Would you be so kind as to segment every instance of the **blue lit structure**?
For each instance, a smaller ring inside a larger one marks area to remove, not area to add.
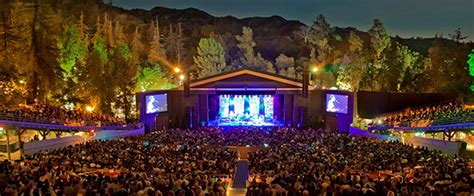
[[[219,95],[219,112],[218,117],[212,124],[220,126],[241,126],[245,125],[252,126],[268,126],[275,125],[276,121],[274,117],[274,95]]]
[[[314,127],[322,127],[343,132],[348,132],[349,126],[352,121],[352,96],[351,92],[320,90],[316,90],[313,86],[309,86],[305,96],[303,81],[270,73],[246,69],[239,69],[196,80],[190,81],[188,87],[182,86],[175,89],[143,92],[137,94],[136,101],[139,106],[140,119],[144,124],[147,131],[170,128],[194,128],[202,126],[262,126],[267,127],[271,126]],[[326,112],[326,93],[348,95],[348,110],[346,114]],[[167,93],[167,112],[146,114],[146,97]]]

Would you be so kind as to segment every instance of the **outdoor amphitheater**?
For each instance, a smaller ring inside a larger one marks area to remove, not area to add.
[[[419,0],[414,1],[292,0],[0,0],[0,196],[324,196],[474,196],[474,0],[445,1]]]
[[[3,195],[29,194],[50,195],[288,195],[471,195],[473,182],[472,139],[465,131],[474,127],[474,111],[453,94],[405,94],[358,92],[356,101],[354,93],[348,91],[312,89],[310,84],[270,74],[243,69],[199,80],[171,90],[161,91],[149,91],[137,94],[139,116],[136,120],[127,122],[117,117],[63,109],[42,103],[35,103],[14,108],[4,106],[1,111],[1,146],[3,162],[0,167],[0,190]],[[357,107],[357,116],[352,115]]]

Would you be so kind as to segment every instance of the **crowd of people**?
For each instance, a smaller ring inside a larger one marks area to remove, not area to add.
[[[462,123],[468,120],[473,122],[474,118],[474,109],[468,109],[462,102],[454,101],[448,103],[436,105],[417,108],[408,108],[402,111],[394,112],[381,115],[374,118],[374,125],[383,126],[401,126],[420,127],[433,125],[446,124]]]
[[[474,184],[474,176],[468,168],[469,159],[444,154],[440,152],[404,145],[398,142],[390,142],[358,137],[324,130],[288,128],[258,128],[254,127],[225,129],[212,127],[191,130],[185,129],[174,129],[157,131],[146,135],[107,141],[92,141],[82,144],[59,149],[41,152],[25,157],[23,161],[13,162],[4,161],[0,166],[0,195],[26,194],[41,195],[197,195],[225,195],[230,178],[235,172],[238,153],[227,146],[257,146],[261,149],[249,154],[249,168],[251,179],[248,184],[247,196],[272,195],[436,195],[470,195]]]
[[[213,130],[201,133],[190,130],[168,130],[146,135],[107,141],[93,141],[56,150],[40,152],[26,157],[23,161],[17,162],[4,161],[0,166],[0,195],[131,195],[225,195],[225,188],[234,169],[237,153],[224,148],[207,145],[206,140],[213,140],[217,143],[222,142],[219,138],[212,138]],[[204,135],[207,139],[197,138]]]
[[[350,135],[318,130],[307,129],[303,130],[288,128],[281,128],[270,133],[269,148],[250,153],[250,172],[253,178],[248,189],[247,195],[253,196],[264,195],[409,195],[450,195],[459,194],[470,195],[471,189],[474,185],[474,177],[468,169],[469,159],[446,155],[439,152],[405,145],[398,142],[387,142],[374,139],[354,137]]]
[[[85,111],[81,110],[70,110],[57,106],[50,105],[41,103],[38,102],[30,105],[20,104],[17,108],[7,107],[0,107],[0,117],[6,120],[24,121],[33,122],[67,125],[72,126],[113,126],[134,125],[136,122],[132,122],[126,123],[123,119],[116,117],[112,115],[100,114]]]

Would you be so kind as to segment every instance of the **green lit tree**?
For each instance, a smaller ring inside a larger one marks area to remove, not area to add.
[[[202,38],[199,42],[197,49],[197,54],[194,58],[194,63],[196,64],[198,71],[198,78],[202,78],[214,75],[223,72],[226,66],[225,57],[225,52],[223,48],[217,40],[210,38]]]
[[[145,67],[139,70],[136,74],[135,79],[137,82],[135,86],[135,92],[142,92],[152,90],[163,90],[172,88],[176,86],[177,85],[172,84],[171,82],[159,65],[155,65],[157,66]]]
[[[77,81],[76,77],[73,73],[73,69],[76,64],[84,60],[84,59],[88,53],[88,47],[86,42],[82,39],[80,34],[75,26],[67,27],[62,36],[60,48],[61,50],[61,56],[60,65],[63,71],[65,78],[70,78]]]
[[[474,48],[472,51],[471,49],[471,53],[468,56],[469,58],[467,62],[469,66],[469,72],[470,76],[474,77]]]
[[[88,54],[88,48],[87,41],[82,38],[81,34],[75,26],[69,26],[63,33],[61,38],[60,47],[61,52],[60,61],[60,66],[62,70],[63,80],[60,85],[58,84],[60,90],[58,92],[54,93],[52,97],[54,100],[62,105],[70,105],[75,106],[83,101],[81,99],[79,96],[78,75],[79,74],[78,69],[84,65]]]
[[[469,55],[468,54],[469,60],[467,62],[469,66],[469,73],[471,77],[474,77],[474,51],[473,49]],[[474,82],[472,82],[472,84],[470,85],[470,89],[473,93],[474,91]]]

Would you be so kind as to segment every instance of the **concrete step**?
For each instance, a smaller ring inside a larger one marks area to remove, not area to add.
[[[246,191],[248,190],[244,189],[236,189],[230,188],[228,194],[228,195],[233,196],[244,196],[246,195]]]

